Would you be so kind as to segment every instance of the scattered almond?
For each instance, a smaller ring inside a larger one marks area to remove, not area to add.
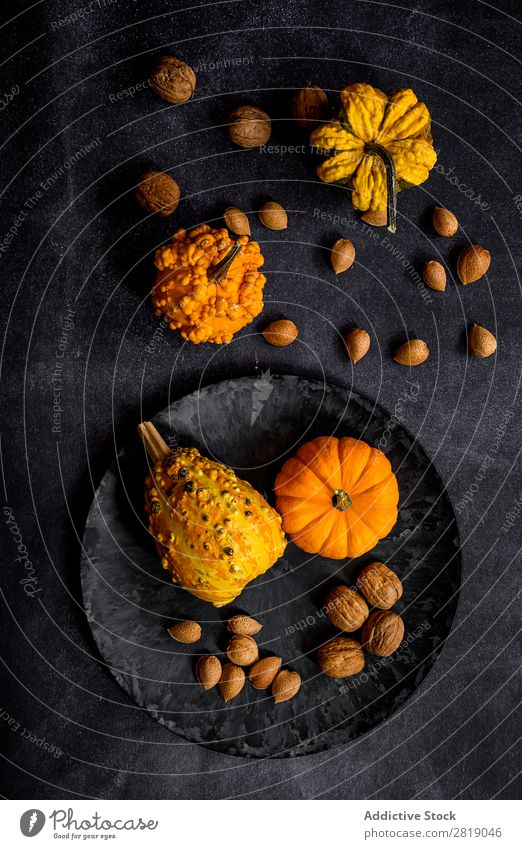
[[[245,213],[235,207],[228,207],[224,213],[224,219],[228,229],[237,235],[251,235],[250,225],[247,217]]]
[[[458,258],[457,267],[457,271],[460,281],[465,285],[476,281],[482,277],[488,271],[491,261],[491,256],[488,250],[480,245],[472,245],[463,249]]]
[[[244,670],[240,667],[232,663],[226,663],[223,667],[220,679],[218,683],[218,690],[223,700],[227,702],[236,697],[242,690],[246,679]]]
[[[257,644],[252,637],[244,635],[236,635],[231,640],[227,648],[227,656],[231,662],[240,666],[249,666],[256,662],[259,658],[259,653]]]
[[[228,622],[227,627],[230,632],[237,635],[241,635],[252,636],[258,633],[262,628],[262,624],[251,617],[244,615],[238,615],[231,618]]]
[[[298,336],[298,328],[291,320],[279,320],[271,323],[262,331],[263,335],[266,341],[273,346],[280,347],[284,347],[292,344]]]
[[[355,248],[353,244],[350,240],[341,238],[336,241],[331,250],[331,261],[332,267],[335,273],[338,274],[347,270],[352,266],[355,258]]]
[[[316,86],[303,88],[296,92],[293,99],[293,114],[297,124],[302,129],[313,129],[319,120],[323,117],[328,105],[328,99],[324,90]]]
[[[359,328],[355,328],[346,333],[344,340],[347,353],[351,360],[354,364],[361,360],[367,353],[370,347],[370,337],[367,331]]]
[[[370,225],[378,227],[382,226],[386,226],[387,222],[387,211],[368,211],[361,216],[361,220]]]
[[[282,658],[275,656],[270,656],[257,661],[251,668],[249,672],[249,679],[255,689],[267,689],[272,683],[275,677],[279,671],[282,663]]]
[[[222,672],[222,667],[221,663],[217,657],[213,655],[204,655],[199,658],[196,667],[196,676],[198,680],[202,685],[205,691],[213,688],[220,680]]]
[[[432,213],[432,224],[435,231],[440,235],[446,237],[451,237],[455,235],[459,227],[458,221],[455,215],[449,210],[435,206]]]
[[[298,692],[301,685],[301,676],[296,672],[284,669],[278,672],[272,684],[272,694],[276,704],[281,702],[291,700]]]
[[[443,265],[439,261],[430,260],[424,265],[423,272],[423,278],[426,284],[435,291],[445,291],[447,279],[445,270]]]
[[[406,366],[416,366],[424,362],[429,356],[429,350],[427,345],[422,339],[412,339],[402,344],[396,352],[394,358],[397,363]]]
[[[273,230],[283,230],[287,228],[288,224],[287,214],[285,210],[280,204],[273,201],[269,201],[259,210],[259,218],[262,224],[266,227]]]
[[[469,350],[472,355],[478,358],[486,358],[492,355],[497,350],[497,342],[495,336],[488,330],[482,326],[474,323],[469,331],[468,344]]]
[[[175,640],[182,643],[189,644],[197,642],[201,637],[202,632],[201,627],[196,621],[181,621],[172,626],[167,629],[170,636]]]

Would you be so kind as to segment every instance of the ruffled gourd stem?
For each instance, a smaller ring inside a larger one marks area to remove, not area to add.
[[[347,492],[340,489],[336,489],[332,498],[332,506],[337,509],[341,512],[345,512],[352,504],[352,500]]]
[[[368,153],[380,156],[383,161],[386,172],[387,194],[387,228],[390,232],[395,233],[396,229],[397,193],[397,184],[395,167],[392,156],[385,147],[375,142],[366,142],[365,149]]]
[[[225,278],[234,260],[240,251],[242,246],[236,243],[219,263],[212,269],[208,275],[207,280],[216,282],[218,283]]]

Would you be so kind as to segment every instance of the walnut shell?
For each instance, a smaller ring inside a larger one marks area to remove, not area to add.
[[[193,95],[196,85],[196,77],[192,68],[182,60],[170,55],[163,55],[158,58],[149,79],[151,87],[157,95],[169,103],[180,104],[189,100]]]
[[[365,661],[364,654],[360,645],[357,641],[351,638],[339,636],[332,639],[320,647],[317,653],[317,658],[319,666],[322,672],[329,677],[342,678],[355,675],[363,669]]]
[[[293,99],[293,114],[297,124],[302,129],[307,129],[314,128],[323,117],[328,105],[328,99],[324,90],[316,86],[311,87],[304,87],[296,92]]]
[[[368,617],[369,613],[368,607],[364,599],[358,593],[343,585],[339,585],[332,590],[327,597],[325,603],[325,610],[328,617],[332,624],[340,630],[347,632],[353,632],[359,629]]]
[[[371,606],[381,609],[389,609],[400,599],[403,593],[403,587],[397,575],[386,565],[378,561],[374,561],[363,568],[357,579],[357,585],[360,591]]]
[[[398,648],[402,641],[404,636],[404,624],[402,618],[395,612],[388,610],[378,610],[371,613],[368,619],[364,625],[361,634],[361,641],[365,649],[369,652],[380,657],[386,657],[391,655]]]
[[[180,196],[180,190],[178,185],[168,174],[154,169],[149,169],[142,176],[136,190],[135,195],[138,202],[147,212],[165,217],[171,215],[177,208]]]
[[[245,149],[254,148],[267,143],[270,137],[271,131],[271,120],[267,113],[257,107],[251,106],[240,106],[233,111],[229,116],[229,127],[228,132],[230,140],[235,144]]]

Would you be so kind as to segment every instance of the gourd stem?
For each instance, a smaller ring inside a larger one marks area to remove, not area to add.
[[[375,142],[367,142],[365,146],[366,151],[380,156],[383,161],[386,171],[387,195],[387,228],[392,234],[396,232],[397,189],[397,184],[395,167],[392,156],[385,147]]]
[[[340,489],[336,489],[332,498],[332,506],[342,512],[346,511],[351,505],[352,501],[348,493]]]
[[[149,421],[145,421],[138,425],[138,432],[142,440],[144,446],[151,461],[155,464],[161,462],[172,453],[167,443],[163,439],[153,424]]]
[[[235,258],[241,249],[241,245],[236,243],[225,256],[212,270],[208,275],[207,279],[208,281],[221,282],[228,272]]]

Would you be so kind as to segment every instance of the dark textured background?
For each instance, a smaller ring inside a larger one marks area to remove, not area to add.
[[[0,253],[5,314],[2,359],[2,450],[6,503],[14,515],[37,576],[39,593],[28,598],[19,582],[24,574],[9,529],[2,524],[3,666],[1,687],[2,795],[13,798],[105,797],[110,798],[278,797],[389,798],[513,797],[516,793],[517,652],[521,479],[515,468],[520,432],[516,418],[521,346],[518,263],[521,222],[516,98],[519,92],[517,3],[447,2],[257,2],[187,3],[187,12],[169,2],[60,3],[47,1],[33,4],[3,2],[2,54],[2,240],[12,226],[17,234]],[[455,628],[438,663],[412,700],[385,725],[341,750],[288,762],[250,762],[185,745],[135,707],[101,664],[83,614],[79,583],[79,543],[92,492],[119,445],[133,435],[135,423],[200,384],[267,369],[327,379],[362,391],[399,415],[433,457],[456,505],[473,489],[457,513],[464,550],[464,576]],[[392,254],[382,232],[361,229],[342,190],[318,183],[310,156],[233,150],[222,126],[231,107],[252,101],[272,114],[274,145],[305,142],[289,119],[292,90],[304,84],[319,84],[331,93],[358,79],[386,89],[410,84],[431,110],[440,166],[424,186],[400,196],[399,233],[388,240],[400,254]],[[281,201],[289,211],[289,229],[277,235],[253,225],[265,251],[266,311],[227,348],[183,346],[173,333],[149,347],[158,323],[147,302],[153,249],[177,227],[215,218],[230,202],[250,211],[269,196]],[[494,257],[488,279],[465,288],[450,281],[446,292],[426,302],[402,262],[441,257],[453,268],[456,250],[469,240],[487,245]],[[168,107],[146,88],[113,104],[110,96],[146,78],[151,58],[164,49],[199,67],[196,97],[181,107]],[[171,172],[182,188],[183,200],[170,220],[147,219],[128,194],[143,168],[152,163]],[[343,231],[314,217],[314,209],[349,217],[344,231],[356,244],[358,265],[336,280],[323,248]],[[412,375],[394,363],[389,350],[408,332],[427,339],[433,356]],[[53,434],[52,378],[66,309],[75,310],[64,357],[61,432]],[[284,350],[271,349],[251,331],[282,315],[299,324],[301,343]],[[466,357],[465,328],[475,320],[499,335],[498,355],[483,363]],[[372,331],[372,350],[353,374],[340,345],[339,332],[356,324]],[[453,241],[433,237],[426,215],[433,202],[454,209],[463,228]],[[416,401],[400,401],[410,378],[420,383]],[[58,27],[59,19],[81,8],[88,11],[74,22]],[[63,752],[56,758],[39,745],[43,737]]]

